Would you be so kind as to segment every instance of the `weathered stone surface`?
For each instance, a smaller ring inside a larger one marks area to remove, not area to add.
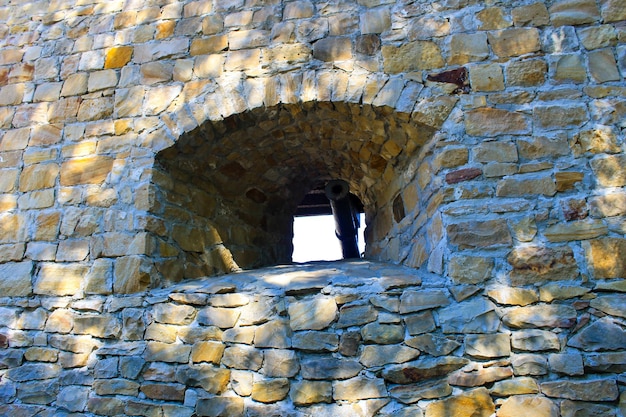
[[[509,134],[516,135],[525,134],[530,132],[529,122],[523,114],[494,108],[482,108],[470,111],[465,114],[465,128],[467,133],[474,136],[486,136],[490,137],[505,134]]]
[[[361,371],[362,367],[357,361],[331,358],[317,358],[313,357],[311,358],[303,359],[301,362],[301,373],[304,379],[321,380],[335,379],[339,380],[351,378],[355,376]]]
[[[497,396],[505,396],[529,394],[535,394],[539,392],[539,387],[537,383],[533,378],[527,377],[519,377],[511,379],[495,382],[490,391],[491,394]]]
[[[613,294],[611,295],[603,295],[591,300],[590,302],[590,306],[599,310],[609,315],[626,318],[626,294]]]
[[[444,356],[446,357],[432,358],[410,362],[398,365],[391,365],[384,368],[381,376],[388,382],[400,384],[409,384],[447,375],[447,374],[464,366],[470,361],[466,359],[450,356]]]
[[[469,62],[476,62],[484,60],[489,56],[489,48],[486,34],[482,32],[480,32],[473,34],[457,34],[451,36],[450,47],[450,57],[447,64],[456,65],[463,65]]]
[[[450,395],[452,392],[452,387],[444,380],[439,381],[432,381],[416,384],[395,386],[388,391],[391,396],[404,404],[412,404],[417,402],[422,399],[435,399],[444,397]]]
[[[431,334],[425,334],[405,340],[405,344],[427,353],[433,356],[441,356],[448,355],[461,345],[460,343],[455,340],[446,337],[438,336]]]
[[[204,362],[213,363],[219,366],[225,347],[224,343],[213,341],[205,341],[203,342],[198,342],[193,345],[191,353],[191,359],[193,363]]]
[[[444,333],[492,333],[496,331],[499,325],[499,320],[495,311],[495,305],[491,302],[481,297],[478,297],[440,310],[439,315],[439,319],[441,328]]]
[[[364,377],[356,377],[346,380],[333,382],[333,399],[338,400],[346,400],[350,401],[385,397],[388,393],[383,379],[372,379]]]
[[[362,327],[361,334],[363,341],[371,343],[384,344],[392,344],[402,342],[404,339],[405,328],[401,325],[393,324],[383,324],[376,322],[370,323]]]
[[[225,417],[244,417],[244,399],[237,397],[214,397],[212,398],[207,398],[199,399],[196,408],[196,412],[198,416]]]
[[[487,417],[491,415],[495,412],[495,406],[488,392],[485,388],[479,388],[438,401],[433,402],[427,406],[425,416],[430,417]]]
[[[290,325],[293,330],[320,330],[325,328],[335,320],[337,315],[337,307],[334,298],[326,297],[319,297],[310,301],[296,302],[289,305],[288,309],[290,320]]]
[[[403,292],[400,298],[400,313],[403,314],[441,307],[449,305],[450,302],[445,292],[441,290],[428,290],[416,291],[408,290]]]
[[[507,399],[503,402],[498,411],[498,416],[505,417],[511,417],[523,414],[531,414],[538,417],[555,417],[559,416],[559,409],[555,403],[548,398],[537,396],[515,396]]]
[[[564,0],[553,5],[549,8],[550,16],[552,24],[556,26],[571,25],[576,25],[595,22],[600,18],[600,14],[595,2],[587,0]]]
[[[545,229],[544,234],[549,241],[554,242],[558,242],[576,240],[583,240],[596,238],[608,233],[608,228],[602,221],[594,220],[584,220],[582,221],[578,221],[558,224]]]
[[[465,337],[465,350],[468,355],[482,359],[501,357],[510,355],[512,342],[508,334],[470,334]]]
[[[598,279],[620,278],[626,276],[626,258],[622,255],[626,253],[626,239],[614,238],[601,238],[588,241],[583,243],[588,264],[594,275]]]
[[[291,340],[292,332],[287,321],[285,320],[275,320],[257,327],[255,334],[254,342],[257,347],[264,348],[288,348],[292,345]]]
[[[253,384],[251,396],[253,400],[265,403],[272,403],[284,399],[288,394],[290,386],[289,380],[286,378],[277,378],[275,379],[270,379],[257,381]]]
[[[615,416],[615,408],[611,406],[577,401],[565,400],[561,402],[560,413],[561,411],[561,417],[572,417],[576,416],[583,417],[610,417]]]
[[[513,332],[511,336],[511,344],[512,348],[517,350],[533,352],[551,350],[560,350],[560,342],[557,335],[548,331],[545,331],[537,329],[528,330]]]
[[[278,349],[273,349],[265,351],[264,359],[263,374],[268,377],[281,378],[286,378],[295,376],[299,370],[299,361],[294,351]]]
[[[524,376],[531,375],[535,376],[540,375],[546,375],[548,372],[548,365],[545,356],[536,354],[515,354],[510,357],[515,376]]]
[[[460,249],[471,248],[479,248],[500,245],[510,245],[512,242],[511,234],[505,220],[487,220],[485,221],[472,221],[461,223],[451,224],[447,226],[447,231],[450,242],[454,245],[458,245]]]
[[[507,287],[498,287],[487,290],[487,296],[497,303],[503,305],[516,305],[523,306],[537,302],[539,299],[535,290],[531,289]]]
[[[549,327],[571,327],[575,324],[577,315],[575,309],[570,306],[558,304],[539,304],[537,305],[513,308],[504,314],[502,321],[509,326],[516,328]]]
[[[339,319],[337,322],[336,327],[342,328],[366,324],[376,320],[377,316],[376,310],[370,305],[357,305],[353,306],[343,306],[339,312]]]
[[[623,372],[626,368],[626,352],[607,352],[603,353],[589,354],[585,355],[583,360],[585,369],[595,372]]]
[[[551,369],[555,372],[568,375],[583,375],[584,373],[582,356],[578,353],[555,353],[548,356],[548,361]]]
[[[228,367],[236,369],[258,370],[261,368],[263,361],[263,351],[254,347],[245,345],[232,345],[225,349],[222,359],[222,364]]]
[[[626,342],[626,331],[620,326],[608,318],[601,318],[583,329],[570,338],[567,344],[573,347],[580,348],[586,351],[617,350],[623,347]]]
[[[383,64],[385,72],[392,74],[417,70],[439,68],[443,66],[444,62],[439,48],[434,42],[428,41],[414,41],[401,46],[383,45],[382,50]]]
[[[372,367],[381,366],[392,363],[402,363],[410,361],[414,359],[420,355],[419,350],[410,347],[399,345],[388,345],[384,346],[372,345],[363,346],[362,352],[359,358],[359,362],[368,368]]]
[[[529,246],[514,249],[508,256],[507,261],[514,267],[510,274],[511,283],[516,286],[537,283],[552,280],[557,281],[575,279],[579,273],[572,249],[567,246],[558,247]]]
[[[450,261],[448,267],[448,274],[452,277],[455,284],[477,284],[485,281],[490,278],[494,266],[494,262],[492,258],[469,256],[455,256]]]
[[[295,405],[309,405],[322,402],[329,403],[332,401],[332,385],[330,381],[311,381],[304,380],[300,381],[293,381],[289,394],[291,399]]]
[[[309,331],[305,332],[299,332],[293,335],[292,342],[292,346],[296,349],[308,351],[326,351],[335,352],[339,347],[339,336],[334,333]]]
[[[540,289],[540,300],[546,302],[551,302],[555,300],[576,298],[590,292],[589,288],[574,284],[556,283],[542,285]]]
[[[197,313],[196,321],[200,324],[206,326],[214,326],[225,329],[234,327],[241,313],[238,309],[208,307],[201,310]]]
[[[541,383],[541,389],[544,394],[551,397],[562,398],[584,401],[612,401],[618,398],[619,393],[615,379],[595,379],[597,380],[575,381],[568,381],[564,380],[558,381],[550,381]]]
[[[206,391],[213,394],[220,394],[225,390],[230,378],[230,370],[218,368],[210,365],[201,364],[190,366],[185,365],[177,368],[175,379],[180,383],[189,386],[200,387]]]
[[[4,277],[0,281],[0,292],[6,296],[28,296],[32,294],[33,288],[31,277],[34,265],[32,261],[24,261],[26,262],[10,263],[5,263],[0,265],[0,276]]]

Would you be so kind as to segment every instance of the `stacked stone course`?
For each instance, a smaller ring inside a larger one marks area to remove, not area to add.
[[[0,3],[0,296],[0,415],[339,415],[512,416],[519,415],[624,417],[626,230],[626,49],[625,0],[447,0],[435,1],[347,0],[338,2],[263,0],[43,0]],[[307,191],[335,178],[345,179],[366,207],[368,263],[322,265],[215,276],[290,261],[293,212]]]

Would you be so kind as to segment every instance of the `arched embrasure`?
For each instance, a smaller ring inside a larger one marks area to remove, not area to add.
[[[190,132],[183,134],[173,146],[157,154],[154,179],[155,203],[152,213],[164,222],[166,229],[158,239],[163,249],[156,260],[157,268],[168,281],[227,272],[240,267],[246,269],[292,261],[292,220],[298,204],[309,191],[331,179],[340,178],[349,182],[351,191],[363,201],[371,230],[368,239],[375,241],[383,238],[387,230],[380,226],[389,222],[381,219],[380,208],[392,204],[391,199],[402,186],[401,174],[420,149],[434,134],[434,128],[413,121],[408,114],[395,112],[391,108],[347,103],[311,102],[255,109],[215,122],[207,122]]]

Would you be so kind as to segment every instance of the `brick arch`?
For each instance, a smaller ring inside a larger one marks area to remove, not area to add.
[[[391,231],[391,227],[402,220],[398,207],[411,176],[406,174],[416,162],[422,148],[430,142],[457,102],[455,96],[419,97],[423,86],[400,76],[392,77],[382,74],[356,75],[338,71],[320,71],[316,73],[290,73],[262,80],[231,79],[230,89],[222,86],[197,100],[204,103],[207,117],[202,123],[183,125],[188,107],[162,117],[165,122],[177,121],[171,132],[181,132],[172,145],[157,151],[152,182],[155,197],[150,212],[166,226],[157,239],[167,251],[155,253],[155,265],[165,283],[187,278],[224,273],[239,268],[251,268],[292,261],[292,219],[297,205],[309,190],[331,179],[340,178],[349,181],[352,191],[364,202],[368,221],[368,257],[400,262],[399,254],[383,254],[379,245]]]

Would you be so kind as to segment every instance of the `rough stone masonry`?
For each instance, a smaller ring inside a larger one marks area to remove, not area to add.
[[[197,0],[79,0],[3,1],[0,9],[0,416],[287,416],[626,417],[626,0],[416,0]],[[304,194],[331,179],[344,179],[365,205],[367,227],[366,261],[291,265],[293,213]]]

